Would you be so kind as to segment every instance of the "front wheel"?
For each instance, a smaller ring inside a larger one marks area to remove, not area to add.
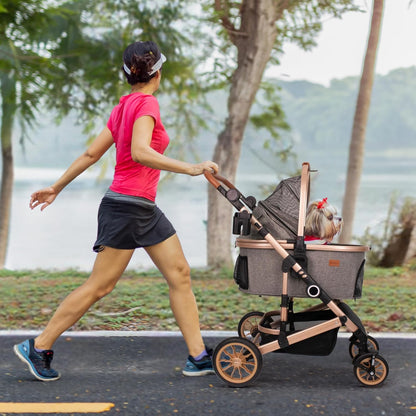
[[[262,355],[255,344],[243,338],[236,337],[226,339],[219,343],[215,349],[213,356],[213,364],[216,374],[227,384],[232,387],[244,387],[253,382],[261,372],[262,364]]]
[[[386,360],[382,357],[376,353],[368,353],[357,357],[353,362],[354,368],[354,373],[357,378],[359,382],[366,386],[375,386],[379,385],[384,382],[387,377],[389,371],[389,367]]]
[[[350,340],[349,350],[350,357],[354,359],[356,357],[360,354],[360,343],[358,339],[355,340],[351,341]],[[375,353],[379,351],[379,345],[376,339],[370,336],[367,336],[367,346],[368,352]]]

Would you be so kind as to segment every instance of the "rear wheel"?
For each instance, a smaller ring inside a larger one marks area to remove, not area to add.
[[[258,345],[260,344],[260,340],[261,336],[258,330],[258,326],[260,322],[264,315],[262,312],[257,311],[253,311],[248,313],[242,317],[238,325],[238,335],[242,338],[244,338]]]
[[[379,385],[384,382],[387,377],[389,370],[387,362],[384,358],[376,353],[368,353],[357,357],[353,362],[354,368],[354,373],[357,378],[359,382],[366,386],[375,386]]]
[[[251,342],[243,338],[239,338],[235,337],[226,339],[219,343],[215,349],[213,356],[213,363],[216,374],[227,384],[232,387],[244,387],[253,382],[261,372],[262,364],[262,356],[257,346]]]

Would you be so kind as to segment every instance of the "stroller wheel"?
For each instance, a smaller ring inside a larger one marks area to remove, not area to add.
[[[251,342],[243,338],[234,337],[226,339],[219,343],[215,349],[213,356],[213,363],[216,374],[226,383],[232,387],[243,387],[254,381],[260,373],[262,366],[262,356],[257,346]]]
[[[360,343],[358,339],[354,339],[356,340],[351,341],[349,347],[349,353],[350,355],[353,359],[358,356],[361,352],[360,351],[359,345]],[[377,341],[373,337],[369,336],[367,336],[367,346],[368,352],[374,353],[379,351],[379,345]]]
[[[259,345],[261,340],[261,335],[258,330],[258,326],[260,321],[264,315],[262,312],[257,311],[253,311],[248,313],[242,317],[238,325],[238,335],[242,338],[244,338],[252,342],[257,345]]]
[[[389,369],[387,362],[384,358],[376,353],[366,353],[356,358],[353,363],[354,367],[354,373],[358,380],[360,382],[366,386],[375,386],[379,385],[384,382],[388,375]]]

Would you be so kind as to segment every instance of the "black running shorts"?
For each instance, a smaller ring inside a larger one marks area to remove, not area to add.
[[[102,250],[104,246],[120,249],[132,249],[151,246],[162,242],[176,233],[175,229],[163,213],[154,202],[144,198],[121,194],[108,190],[104,196],[101,202],[98,213],[98,224],[97,239],[93,247],[94,252],[98,252]]]

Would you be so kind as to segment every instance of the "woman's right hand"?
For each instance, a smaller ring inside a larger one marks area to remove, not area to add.
[[[50,187],[39,190],[35,192],[31,195],[30,203],[29,205],[32,210],[37,207],[37,206],[42,205],[40,209],[42,211],[48,206],[53,203],[58,194],[58,193],[52,186]]]
[[[201,175],[206,171],[213,173],[217,173],[219,168],[218,169],[218,165],[214,162],[210,161],[206,161],[204,162],[192,165],[191,171],[190,174],[192,176],[196,176]]]

